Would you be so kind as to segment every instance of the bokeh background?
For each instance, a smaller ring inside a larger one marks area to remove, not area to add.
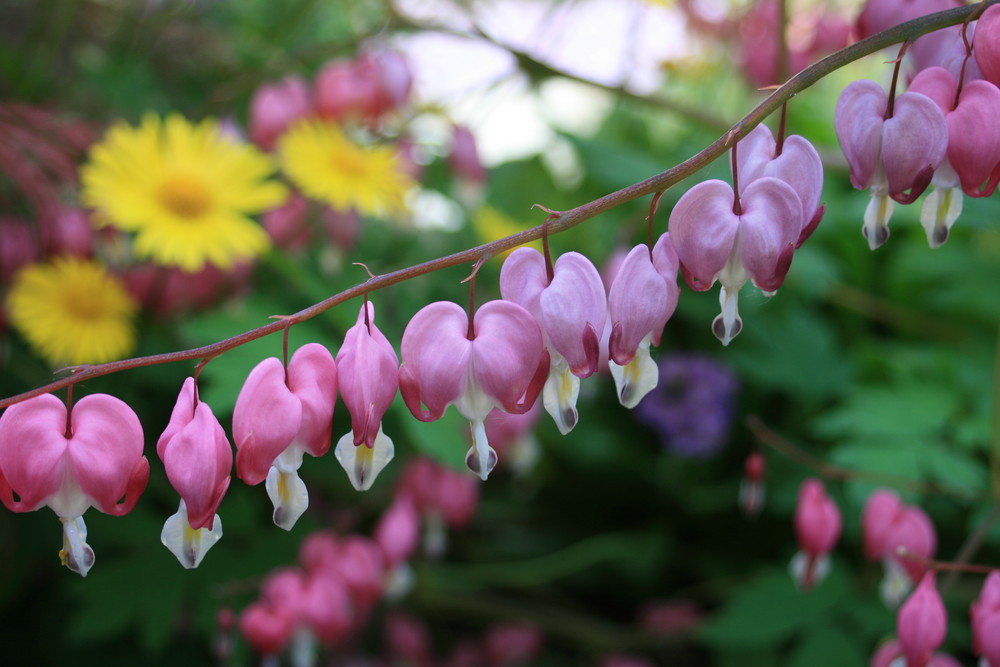
[[[754,3],[616,0],[377,1],[259,0],[1,0],[0,28],[0,297],[25,265],[68,252],[93,259],[123,280],[139,302],[131,357],[196,347],[266,324],[270,315],[291,313],[366,279],[361,261],[377,274],[406,267],[540,224],[547,209],[566,210],[665,170],[704,148],[762,99],[778,71],[753,59],[772,36]],[[989,473],[1000,279],[1000,208],[995,197],[969,200],[946,245],[931,251],[919,223],[919,204],[896,208],[889,244],[872,253],[859,232],[868,194],[852,189],[832,125],[837,94],[854,78],[889,79],[891,54],[878,54],[835,72],[791,101],[788,130],[811,139],[824,159],[826,218],[796,256],[786,283],[773,299],[748,286],[741,300],[744,331],[725,349],[710,333],[718,296],[686,289],[655,353],[662,382],[634,411],[621,408],[606,374],[583,381],[578,428],[562,437],[546,414],[503,451],[497,470],[463,500],[469,519],[448,527],[424,519],[425,542],[409,560],[411,582],[381,595],[345,634],[315,654],[321,664],[860,665],[895,628],[895,612],[878,599],[881,565],[863,559],[858,515],[871,489],[889,486],[930,513],[939,534],[938,558],[952,560],[974,534],[972,560],[995,564],[1000,546]],[[153,474],[137,508],[124,518],[86,514],[97,563],[85,579],[58,566],[59,528],[52,512],[0,513],[0,636],[7,664],[257,664],[258,658],[231,619],[256,600],[269,572],[298,563],[300,544],[317,530],[369,538],[418,457],[463,475],[467,426],[452,409],[436,424],[417,423],[397,396],[383,427],[396,442],[396,457],[368,492],[356,493],[330,453],[302,465],[312,505],[291,533],[274,527],[266,494],[235,479],[219,510],[226,534],[197,570],[184,570],[158,541],[160,527],[177,503],[153,448],[192,362],[146,367],[88,381],[77,392],[108,392],[128,402],[142,419]],[[250,263],[188,280],[133,253],[129,234],[99,224],[80,204],[77,168],[113,122],[136,124],[149,112],[220,120],[234,136],[252,140],[251,107],[261,88],[295,76],[312,88],[324,67],[392,52],[413,78],[402,99],[355,130],[360,140],[404,149],[417,184],[407,194],[404,212],[361,216],[311,200],[267,226],[273,245]],[[821,476],[845,518],[829,577],[813,591],[799,591],[786,569],[797,548],[791,521],[800,482]],[[615,252],[644,241],[648,198],[617,208],[549,240],[556,255],[575,249],[605,267]],[[425,275],[373,295],[380,327],[395,346],[412,314],[435,299],[466,302],[468,266]],[[243,380],[259,360],[282,353],[278,334],[229,351],[204,367],[200,392],[227,428]],[[846,41],[859,4],[788,2],[788,47],[819,58],[821,37]],[[59,364],[39,353],[5,314],[0,316],[0,394],[7,397],[47,382]],[[964,574],[942,586],[952,621],[945,649],[971,663],[967,609],[982,579]],[[319,341],[336,353],[361,304],[351,301],[290,330],[291,347]],[[766,459],[766,501],[754,517],[739,506],[747,457],[756,451]],[[663,195],[655,228],[664,232],[670,208],[688,187],[705,178],[729,179],[729,164],[719,161]],[[500,257],[478,271],[478,299],[497,298]],[[333,419],[336,438],[351,427],[342,402]],[[41,229],[66,230],[63,243],[41,244]],[[154,272],[154,290],[134,276]]]

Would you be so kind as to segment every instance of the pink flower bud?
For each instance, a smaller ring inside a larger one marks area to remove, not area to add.
[[[346,333],[344,343],[336,357],[341,395],[351,416],[352,432],[345,435],[338,441],[335,454],[357,490],[367,490],[377,475],[392,458],[394,452],[393,441],[383,433],[381,424],[383,416],[395,397],[398,385],[398,359],[392,346],[375,324],[374,305],[367,300],[360,310],[356,324]]]
[[[276,655],[281,652],[290,640],[295,628],[295,622],[288,611],[274,606],[264,601],[253,602],[240,614],[239,625],[240,631],[250,645],[258,654],[267,656]]]
[[[519,305],[506,301],[490,301],[479,308],[471,324],[464,310],[452,302],[435,302],[423,308],[411,319],[404,332],[401,348],[403,362],[399,372],[400,391],[408,408],[420,421],[435,421],[452,403],[472,424],[473,442],[466,459],[468,467],[485,481],[496,462],[496,453],[489,447],[483,421],[495,406],[510,412],[522,413],[528,410],[537,398],[549,369],[549,358],[543,347],[541,333],[532,315]]]
[[[408,560],[417,548],[419,541],[419,516],[415,505],[411,497],[404,493],[397,495],[393,503],[382,516],[375,528],[374,539],[381,549],[389,566],[394,567]]]
[[[754,516],[759,513],[763,505],[765,492],[764,487],[765,459],[760,452],[756,451],[747,456],[744,467],[744,477],[741,481],[739,496],[741,510],[748,516]]]
[[[189,377],[185,381],[174,408],[169,422],[157,444],[157,453],[164,464],[169,481],[181,497],[180,510],[164,524],[161,540],[175,555],[186,569],[196,567],[206,552],[222,535],[221,523],[216,513],[229,484],[233,461],[232,448],[221,425],[207,404],[196,399],[194,378]]]
[[[928,572],[923,577],[915,590],[900,608],[897,617],[897,633],[901,650],[907,661],[907,667],[927,667],[931,661],[935,651],[945,639],[947,627],[947,617],[945,608],[936,588],[935,572]]]
[[[449,161],[452,170],[462,179],[475,183],[484,183],[487,178],[487,173],[479,158],[475,136],[470,129],[464,126],[457,125],[453,127],[452,146]]]
[[[280,206],[264,213],[261,218],[262,224],[275,245],[287,251],[292,251],[304,249],[311,243],[312,235],[308,222],[309,204],[305,197],[294,191],[287,201]]]
[[[373,102],[377,105],[380,85],[376,65],[367,61],[360,62],[341,60],[335,60],[324,65],[316,75],[314,85],[314,99],[316,111],[323,116],[340,122],[352,118],[364,118],[370,116],[370,109]]]
[[[866,558],[873,560],[882,560],[886,562],[886,577],[882,589],[883,598],[892,606],[896,605],[926,570],[918,560],[900,555],[901,549],[921,559],[933,558],[936,547],[936,532],[928,516],[919,507],[904,505],[894,492],[884,489],[873,492],[866,501],[861,520]]]
[[[280,82],[264,85],[256,90],[250,103],[249,118],[249,131],[251,139],[265,150],[272,150],[278,139],[293,122],[311,113],[312,107],[308,88],[303,80],[297,77],[289,77]]]
[[[420,514],[437,514],[452,528],[462,527],[471,519],[477,509],[479,492],[475,479],[439,465],[428,459],[418,458],[411,461],[402,474],[398,493],[411,495]]]
[[[825,576],[827,568],[827,555],[833,548],[840,535],[842,524],[840,512],[835,503],[829,498],[821,481],[813,477],[803,481],[800,487],[794,521],[796,535],[801,551],[792,564],[793,575],[798,583],[805,589],[809,589]]]
[[[92,253],[95,230],[86,212],[79,208],[73,208],[61,207],[49,232],[47,243],[47,253],[54,255],[69,255],[81,257],[89,257]]]
[[[63,564],[85,577],[94,561],[94,553],[86,542],[87,531],[82,516],[89,506],[107,514],[121,516],[131,511],[148,482],[149,465],[143,454],[143,432],[137,416],[123,401],[105,394],[89,395],[77,402],[69,416],[65,405],[53,395],[46,394],[9,406],[0,417],[0,501],[13,512],[29,512],[48,505],[59,517],[64,529],[64,547],[60,554]]]

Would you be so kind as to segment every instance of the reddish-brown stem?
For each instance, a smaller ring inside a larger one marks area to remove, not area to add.
[[[551,257],[548,238],[548,223],[558,214],[551,214],[543,221],[542,228],[542,235],[543,253],[547,280],[547,284],[551,284],[554,277],[554,269]]]
[[[73,392],[74,384],[71,383],[67,386],[66,399],[65,403],[66,407],[65,438],[68,439],[72,438],[73,434],[71,426],[71,416],[73,404]]]
[[[769,446],[802,466],[813,469],[821,476],[833,480],[858,480],[917,492],[951,496],[970,501],[983,501],[985,496],[965,488],[928,483],[900,476],[847,468],[831,464],[822,459],[807,452],[771,430],[755,415],[750,415],[744,422],[760,443]]]
[[[804,69],[787,81],[708,147],[685,161],[650,178],[561,213],[549,222],[547,234],[560,233],[615,207],[658,191],[664,191],[702,169],[725,152],[733,140],[744,136],[789,99],[841,67],[894,44],[962,22],[975,10],[975,6],[964,6],[912,20],[858,42]],[[308,320],[345,301],[428,273],[493,256],[541,237],[542,230],[539,226],[486,244],[375,277],[295,313],[287,318],[293,323]],[[203,347],[80,367],[74,374],[11,397],[0,399],[0,409],[35,396],[54,391],[72,383],[140,367],[216,356],[229,350],[279,331],[286,325],[282,322],[271,323]],[[1000,0],[986,0],[986,6],[997,4]]]
[[[957,108],[963,88],[966,69],[967,64],[973,53],[972,46],[968,39],[967,30],[970,22],[977,19],[985,7],[985,3],[978,5],[978,9],[968,16],[963,23],[961,31],[962,39],[966,50],[966,54],[963,60],[958,79],[957,84],[955,97],[952,105],[952,109]]]
[[[657,210],[660,199],[664,193],[663,191],[654,192],[650,205],[649,214],[647,218],[647,246],[649,251],[651,262],[654,243],[653,239],[654,221],[654,217]]]
[[[907,550],[904,546],[897,549],[897,554],[901,557],[919,564],[927,570],[936,571],[963,572],[977,574],[988,574],[999,569],[995,566],[991,566],[957,562],[950,562],[924,558]]]
[[[884,117],[884,121],[892,118],[894,114],[894,103],[896,94],[899,72],[901,68],[903,58],[912,40],[904,41],[894,62],[893,74],[892,76],[886,111]]]
[[[787,102],[781,105],[781,111],[778,129],[778,134],[776,140],[776,144],[775,153],[773,157],[776,158],[782,154],[786,133],[787,111]]]
[[[737,155],[738,145],[738,139],[733,145],[731,151],[731,168],[733,180],[733,190],[734,196],[733,209],[733,214],[739,216],[743,214],[740,198],[738,175],[738,159]]]
[[[283,331],[282,344],[283,361],[284,371],[284,378],[286,386],[289,386],[288,367],[288,342],[289,332],[291,324],[288,320],[285,320],[285,326]]]

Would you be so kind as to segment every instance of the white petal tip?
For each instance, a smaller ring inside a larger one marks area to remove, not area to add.
[[[186,569],[192,569],[198,567],[206,554],[221,538],[223,533],[221,519],[215,514],[211,529],[205,527],[194,530],[189,524],[187,511],[183,499],[177,512],[167,519],[161,532],[161,543],[174,554],[182,566]]]
[[[289,532],[308,507],[308,492],[304,483],[295,472],[283,472],[272,466],[268,474],[265,484],[268,495],[274,507],[273,520],[275,525]]]
[[[379,474],[394,457],[394,446],[392,440],[383,434],[381,426],[374,442],[373,447],[369,448],[365,444],[355,445],[353,441],[353,434],[349,432],[339,440],[334,452],[336,458],[346,473],[353,487],[358,491],[369,490]]]
[[[87,529],[82,516],[71,519],[60,519],[63,526],[63,547],[59,554],[61,563],[74,572],[86,577],[95,561],[95,555],[90,546],[86,543]]]

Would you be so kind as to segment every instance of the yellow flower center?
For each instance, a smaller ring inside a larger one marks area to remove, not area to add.
[[[363,152],[356,150],[340,150],[333,153],[331,157],[331,162],[336,172],[342,175],[357,177],[362,177],[367,175],[368,171],[368,164],[365,156]]]
[[[101,300],[101,294],[82,289],[67,289],[63,304],[67,314],[79,321],[97,321],[107,316],[109,309]]]
[[[186,174],[179,174],[167,178],[160,186],[157,193],[160,203],[169,211],[181,218],[194,219],[204,215],[210,208],[212,203],[211,195],[202,180]]]

